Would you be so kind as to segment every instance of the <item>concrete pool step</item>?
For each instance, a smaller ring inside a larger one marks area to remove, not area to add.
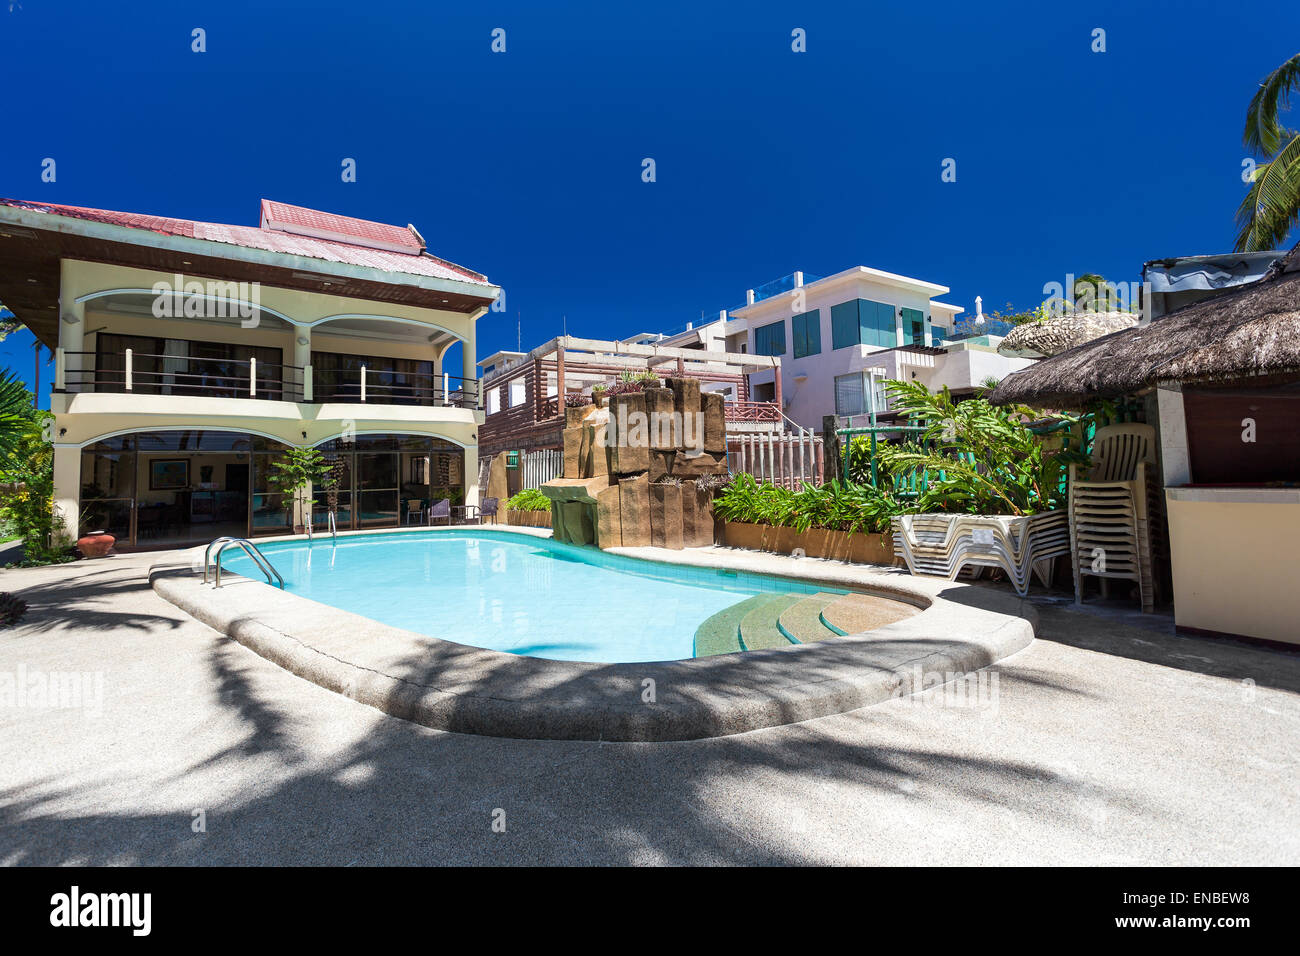
[[[841,635],[854,634],[876,629],[920,613],[918,608],[898,601],[857,593],[849,593],[838,597],[820,611],[821,622],[835,633]]]
[[[755,595],[714,614],[699,625],[695,634],[694,643],[695,656],[700,657],[739,652],[744,650],[739,638],[739,629],[741,621],[754,607],[767,601],[770,595]]]
[[[821,619],[821,611],[843,595],[833,593],[821,592],[810,596],[806,596],[783,611],[778,618],[777,624],[782,633],[794,643],[811,643],[829,639],[838,636],[836,631],[831,630]]]
[[[806,595],[785,593],[761,596],[764,600],[754,606],[741,620],[739,629],[741,642],[746,650],[755,650],[789,646],[793,642],[781,630],[778,623],[781,614],[790,607],[803,599]]]

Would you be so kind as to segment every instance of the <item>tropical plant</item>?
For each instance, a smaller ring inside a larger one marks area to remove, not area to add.
[[[903,512],[903,505],[886,492],[864,485],[832,481],[819,487],[806,483],[798,492],[757,480],[752,475],[741,473],[714,499],[714,513],[726,521],[789,527],[801,533],[813,528],[860,533],[880,533],[888,529],[891,517]]]
[[[2,370],[0,374],[0,468],[7,467],[34,416],[33,396],[24,383],[8,370]]]
[[[895,475],[912,474],[925,479],[916,507],[920,512],[1027,515],[1052,509],[1063,503],[1065,473],[1070,463],[1087,463],[1087,456],[1073,450],[1049,450],[1024,423],[1042,416],[1025,406],[997,407],[980,398],[955,403],[947,387],[933,394],[921,382],[886,382],[891,395],[891,406],[925,428],[916,445],[886,449],[881,458]],[[1061,419],[1076,420],[1071,416],[1056,416]]]
[[[267,477],[270,488],[285,495],[287,500],[286,511],[293,505],[305,512],[317,503],[314,499],[308,500],[306,494],[307,486],[325,483],[334,468],[332,462],[328,461],[318,448],[290,448],[270,464]],[[309,514],[304,514],[304,524],[309,524]]]
[[[1239,230],[1234,247],[1235,251],[1264,251],[1281,247],[1300,216],[1300,133],[1284,127],[1278,114],[1289,110],[1291,93],[1300,92],[1300,52],[1286,61],[1263,80],[1248,106],[1243,142],[1248,149],[1268,159],[1255,167],[1250,187],[1235,215]]]
[[[551,502],[547,496],[538,489],[524,489],[507,500],[506,508],[511,510],[537,512],[550,510]]]
[[[37,566],[74,560],[69,541],[70,531],[53,512],[54,479],[53,446],[46,436],[46,423],[54,420],[50,413],[29,408],[26,422],[19,435],[13,452],[0,468],[0,481],[5,489],[0,498],[0,517],[11,531],[23,539],[23,566]]]

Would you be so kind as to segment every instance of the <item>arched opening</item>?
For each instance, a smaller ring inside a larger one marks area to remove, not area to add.
[[[328,517],[332,504],[338,530],[346,530],[428,524],[430,507],[446,498],[453,510],[463,504],[465,484],[464,448],[444,438],[409,434],[363,434],[331,439],[316,446],[329,459],[340,461],[339,488],[331,495],[318,490],[313,494],[318,503],[313,513],[313,526],[322,530],[328,527]]]
[[[130,432],[100,439],[81,448],[78,533],[103,529],[116,536],[119,549],[179,547],[209,541],[218,536],[286,533],[291,530],[283,496],[271,491],[267,480],[269,462],[289,447],[281,441],[243,431],[177,429]]]

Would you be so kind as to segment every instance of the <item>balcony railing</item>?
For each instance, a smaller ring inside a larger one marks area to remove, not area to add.
[[[747,423],[779,423],[781,419],[781,412],[775,403],[769,402],[725,402],[724,409],[725,417],[728,422]]]
[[[57,349],[55,392],[78,393],[85,392],[242,398],[309,403],[327,401],[398,405],[478,407],[478,380],[452,376],[373,369],[328,370],[313,374],[314,369],[250,359],[210,358],[142,353],[129,349],[114,356]]]
[[[444,374],[438,375],[362,367],[352,370],[322,370],[314,373],[314,401],[375,403],[397,405],[478,407],[478,380]]]

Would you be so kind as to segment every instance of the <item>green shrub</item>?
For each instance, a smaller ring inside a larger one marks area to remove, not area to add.
[[[728,521],[790,527],[800,532],[814,528],[857,533],[883,533],[889,529],[890,519],[904,510],[900,502],[887,493],[867,485],[849,484],[833,481],[819,487],[807,484],[797,491],[758,481],[751,475],[741,473],[714,499],[714,513]]]
[[[551,503],[549,498],[538,489],[525,489],[508,499],[505,507],[510,510],[541,512],[539,511],[549,511]]]
[[[0,498],[0,516],[9,531],[23,539],[23,560],[19,565],[25,567],[67,562],[75,559],[70,547],[70,538],[76,529],[67,529],[53,513],[53,446],[44,435],[44,422],[53,420],[51,413],[33,411],[27,421],[14,438],[12,454],[5,460],[0,480],[10,488]]]

